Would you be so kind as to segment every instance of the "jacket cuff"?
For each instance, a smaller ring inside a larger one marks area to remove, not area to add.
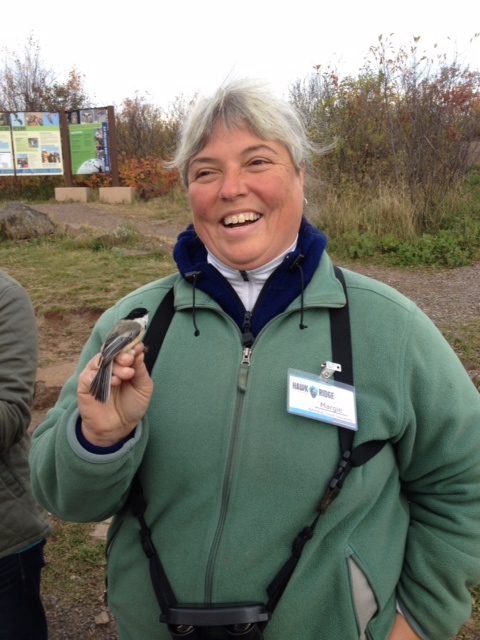
[[[140,422],[130,436],[123,442],[111,447],[100,447],[93,445],[87,441],[81,432],[81,417],[77,409],[68,420],[67,429],[67,439],[70,446],[76,455],[85,461],[97,464],[102,464],[116,461],[129,454],[140,439],[142,434],[142,423]]]

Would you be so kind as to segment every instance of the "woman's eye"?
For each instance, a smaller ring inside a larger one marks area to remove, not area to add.
[[[261,166],[269,163],[269,161],[265,159],[255,159],[251,161],[250,164],[254,166]]]
[[[197,179],[205,178],[211,176],[213,172],[212,171],[205,169],[201,169],[203,170],[198,171],[195,177]]]

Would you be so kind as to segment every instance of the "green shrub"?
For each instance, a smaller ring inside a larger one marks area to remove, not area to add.
[[[64,186],[64,176],[23,176],[1,176],[0,181],[0,201],[13,201],[17,200],[26,201],[44,201],[52,199],[54,196],[56,187]]]

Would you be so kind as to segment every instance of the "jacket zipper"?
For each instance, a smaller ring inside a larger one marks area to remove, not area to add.
[[[230,498],[234,463],[236,455],[240,419],[243,411],[244,396],[246,389],[249,369],[251,362],[252,348],[255,338],[252,332],[252,317],[267,289],[267,286],[274,275],[275,270],[265,282],[254,306],[253,312],[247,311],[236,293],[238,299],[244,310],[244,319],[242,327],[242,337],[243,351],[238,380],[237,395],[237,401],[230,442],[224,479],[220,514],[218,521],[208,559],[206,568],[205,581],[205,604],[212,604],[213,586],[213,580],[217,559],[217,555],[224,529]]]
[[[229,505],[233,478],[233,472],[237,449],[239,434],[239,426],[243,410],[244,396],[246,389],[249,369],[251,362],[252,349],[249,337],[253,337],[248,331],[251,314],[246,311],[242,337],[244,345],[238,379],[237,394],[237,401],[233,423],[223,487],[220,513],[209,556],[206,569],[205,582],[205,604],[212,604],[213,590],[213,578],[216,564],[219,545],[222,538]]]

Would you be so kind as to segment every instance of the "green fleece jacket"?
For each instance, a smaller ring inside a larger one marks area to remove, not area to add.
[[[238,327],[206,293],[196,290],[196,322],[201,334],[194,336],[191,285],[175,275],[135,291],[102,316],[84,350],[76,373],[65,387],[57,403],[35,434],[31,460],[35,495],[42,504],[62,519],[91,522],[115,515],[108,541],[109,604],[118,621],[121,640],[166,640],[171,636],[158,620],[159,611],[150,580],[147,561],[139,544],[139,524],[124,505],[133,475],[138,469],[148,504],[146,519],[179,603],[266,601],[265,589],[290,554],[292,541],[301,528],[310,523],[341,455],[337,427],[287,412],[288,368],[319,375],[322,363],[332,358],[328,308],[345,305],[345,296],[326,254],[304,294],[305,330],[299,330],[300,298],[265,326],[254,342],[249,365],[241,362],[243,348]],[[353,357],[359,427],[354,444],[382,438],[389,442],[368,464],[352,470],[339,496],[321,519],[265,632],[266,640],[327,640],[387,640],[398,604],[419,634],[432,640],[448,640],[469,616],[471,601],[468,588],[480,580],[480,397],[458,359],[430,320],[410,301],[387,286],[345,270],[352,327]],[[119,452],[96,455],[82,448],[74,434],[78,415],[76,395],[77,375],[101,346],[115,321],[137,306],[153,312],[169,288],[174,286],[176,312],[153,371],[154,395],[145,418]]]

